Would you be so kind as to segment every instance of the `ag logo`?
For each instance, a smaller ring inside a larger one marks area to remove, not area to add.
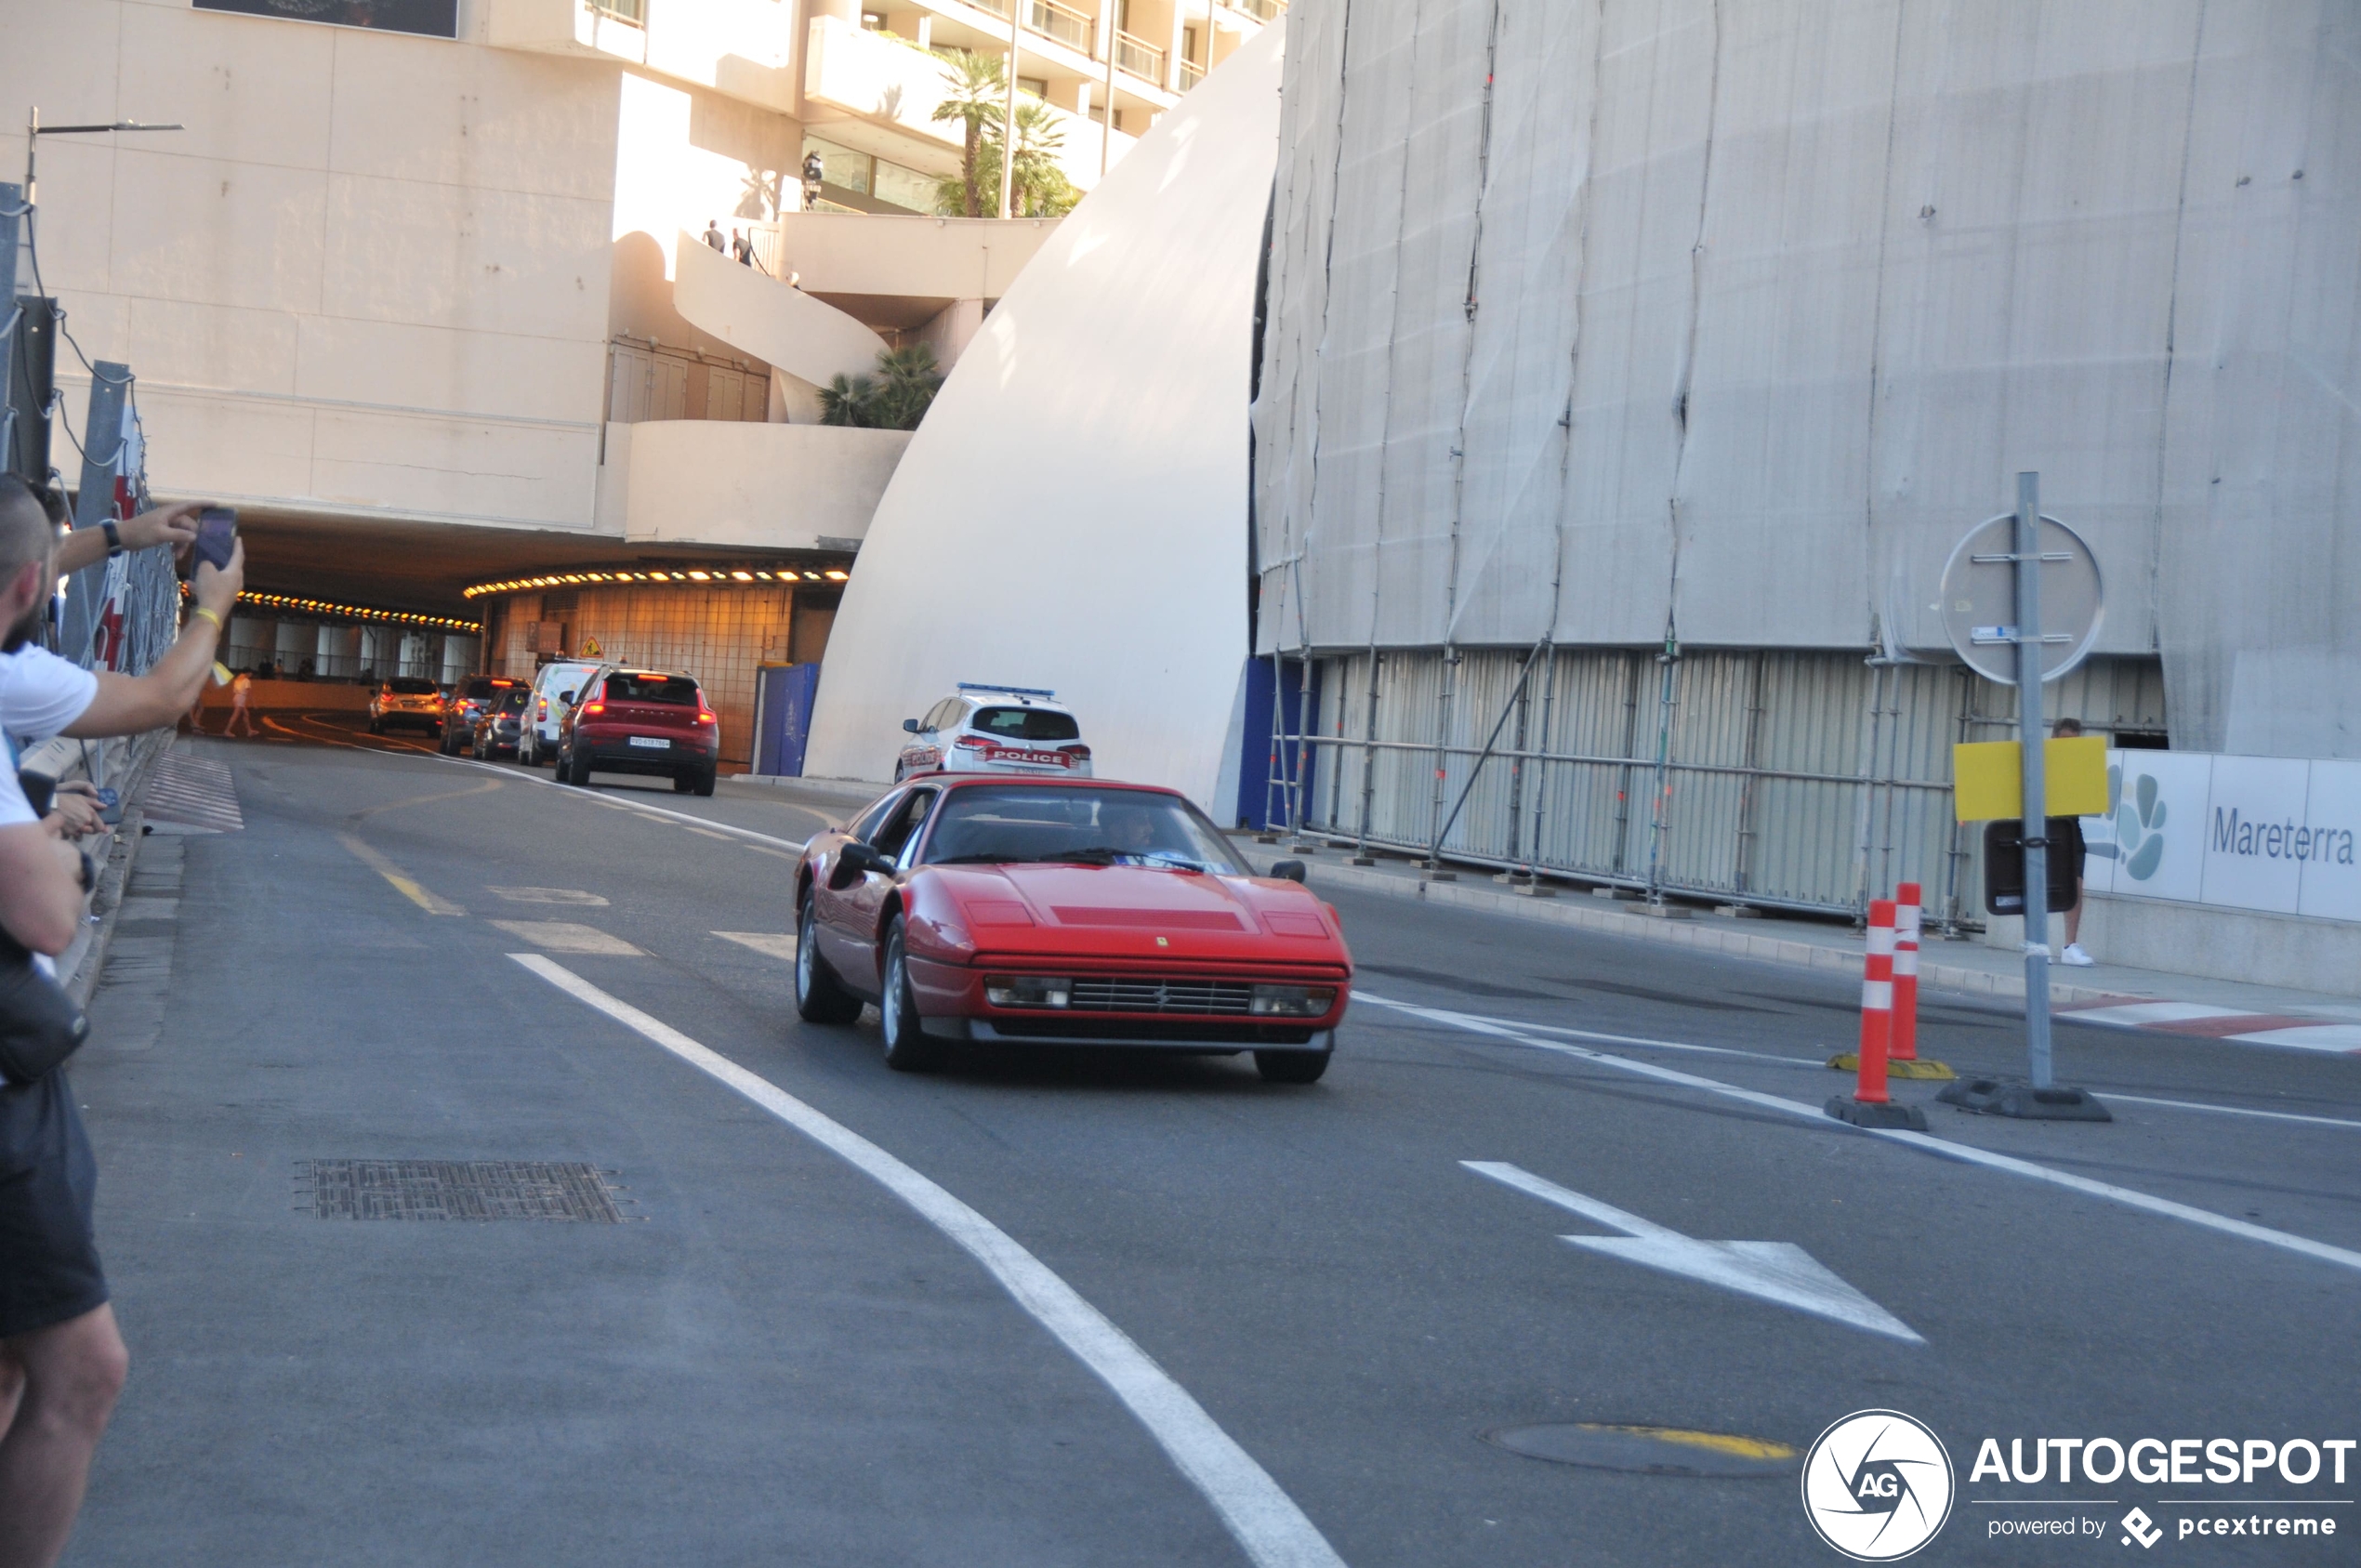
[[[1813,1443],[1803,1465],[1801,1489],[1808,1519],[1824,1540],[1842,1555],[1862,1561],[1888,1561],[1908,1557],[1933,1537],[1947,1520],[1955,1496],[1955,1477],[1947,1454],[1933,1431],[1911,1416],[1892,1410],[1857,1411],[1833,1424]]]

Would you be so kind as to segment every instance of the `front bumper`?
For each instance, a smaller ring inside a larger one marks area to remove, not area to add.
[[[1339,992],[1334,1007],[1321,1017],[1299,1019],[1138,1010],[1026,1009],[995,1007],[983,995],[986,973],[1023,972],[1040,966],[991,963],[974,968],[911,955],[908,967],[923,1032],[932,1037],[985,1044],[1058,1045],[1228,1053],[1252,1049],[1329,1050],[1350,1004],[1350,982],[1332,974],[1253,974],[1230,977],[1238,983],[1258,981],[1332,986]],[[1088,977],[1096,966],[1078,965],[1066,972]]]

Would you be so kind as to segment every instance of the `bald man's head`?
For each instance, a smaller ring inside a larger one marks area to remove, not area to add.
[[[49,587],[49,564],[56,543],[56,530],[44,497],[14,474],[0,474],[0,600],[9,624],[0,652],[13,652],[38,631]]]

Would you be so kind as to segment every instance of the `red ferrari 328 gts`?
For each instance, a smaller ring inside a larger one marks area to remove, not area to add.
[[[800,1017],[821,1024],[851,1022],[865,999],[880,1006],[886,1062],[904,1072],[937,1068],[954,1042],[1108,1047],[1232,1055],[1250,1049],[1265,1080],[1310,1084],[1326,1071],[1347,1004],[1352,965],[1334,912],[1295,879],[1253,877],[1209,819],[1173,790],[1101,782],[927,775],[885,796],[843,830],[813,837],[798,867],[796,995]]]

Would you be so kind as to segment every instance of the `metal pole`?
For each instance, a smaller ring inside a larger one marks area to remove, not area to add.
[[[1669,734],[1673,706],[1675,665],[1680,657],[1676,634],[1669,623],[1663,652],[1658,656],[1662,668],[1659,706],[1659,733],[1654,782],[1655,803],[1652,812],[1645,894],[1650,904],[1661,903],[1660,873],[1662,842],[1669,824],[1667,819]]]
[[[95,362],[84,438],[83,464],[73,518],[74,529],[95,527],[117,516],[115,483],[123,444],[126,396],[132,378],[128,365],[102,360]],[[95,579],[87,569],[72,579],[59,630],[61,654],[81,663],[86,659],[104,573],[102,567]]]
[[[2052,1086],[2048,935],[2046,809],[2040,588],[2041,546],[2038,472],[2019,473],[2015,532],[2015,599],[2023,802],[2022,837],[2025,877],[2025,954],[2027,1043],[2032,1084],[2037,1090]]]
[[[1120,46],[1121,25],[1120,0],[1101,0],[1106,20],[1106,64],[1100,178],[1103,179],[1108,170],[1112,138],[1115,129],[1115,96],[1116,59]]]
[[[14,349],[21,309],[17,300],[17,258],[22,217],[30,211],[19,186],[0,182],[0,312],[5,312],[4,330],[0,330],[0,471],[14,471],[15,462]],[[33,480],[46,476],[25,475]]]

